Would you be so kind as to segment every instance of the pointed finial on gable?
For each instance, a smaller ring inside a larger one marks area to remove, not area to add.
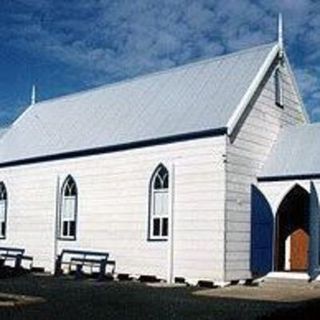
[[[279,55],[281,59],[283,56],[284,47],[283,42],[283,22],[282,15],[283,14],[279,13],[278,20],[278,40],[279,50],[280,48]]]
[[[34,105],[36,102],[36,87],[34,84],[32,87],[31,101],[31,105]]]

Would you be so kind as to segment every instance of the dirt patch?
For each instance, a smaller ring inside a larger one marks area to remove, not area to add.
[[[263,286],[254,287],[240,286],[237,285],[223,288],[202,290],[195,291],[193,294],[199,296],[203,296],[217,298],[223,298],[240,299],[261,301],[280,302],[290,303],[291,302],[301,302],[316,299],[320,299],[320,287],[311,286],[291,287],[281,286],[283,287],[275,286],[276,287],[268,286],[265,287]]]
[[[11,307],[27,305],[40,303],[44,303],[46,300],[40,297],[27,296],[23,295],[17,295],[4,293],[0,293],[0,308],[5,307]]]

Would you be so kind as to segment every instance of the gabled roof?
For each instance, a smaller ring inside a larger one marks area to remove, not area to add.
[[[298,178],[305,176],[320,176],[320,123],[312,123],[283,129],[268,158],[259,176],[260,176],[259,180],[272,180]]]
[[[264,69],[270,67],[278,51],[278,45],[273,43],[219,57],[188,64],[183,66],[86,91],[38,103],[28,108],[13,125],[0,141],[0,164],[9,163],[21,160],[78,152],[78,151],[124,145],[144,141],[148,141],[230,127],[230,121],[236,121],[252,91],[258,86],[259,77],[263,76]]]

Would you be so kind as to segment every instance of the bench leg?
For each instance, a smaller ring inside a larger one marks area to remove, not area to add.
[[[99,275],[98,277],[98,281],[103,281],[105,279],[106,267],[106,263],[104,262],[103,261],[100,265]]]
[[[114,261],[110,261],[109,264],[113,266],[112,267],[111,274],[113,275],[115,271],[116,266],[116,262]]]
[[[81,264],[77,264],[76,267],[75,278],[77,279],[81,279],[83,277],[82,266]]]
[[[18,255],[15,260],[15,264],[14,268],[17,270],[21,268],[21,263],[22,259],[21,256]]]
[[[61,264],[61,260],[62,260],[60,256],[58,256],[56,260],[55,266],[55,270],[54,274],[55,276],[59,276],[62,275],[63,271],[62,273]]]

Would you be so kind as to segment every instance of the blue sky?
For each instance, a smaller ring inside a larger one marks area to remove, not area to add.
[[[5,0],[1,2],[0,21],[0,125],[4,125],[13,121],[29,104],[32,84],[36,84],[38,89],[38,101],[134,76],[183,64],[196,59],[210,57],[277,40],[277,15],[280,10],[284,17],[286,50],[291,62],[308,111],[312,121],[320,121],[320,0],[314,0],[159,0]]]

